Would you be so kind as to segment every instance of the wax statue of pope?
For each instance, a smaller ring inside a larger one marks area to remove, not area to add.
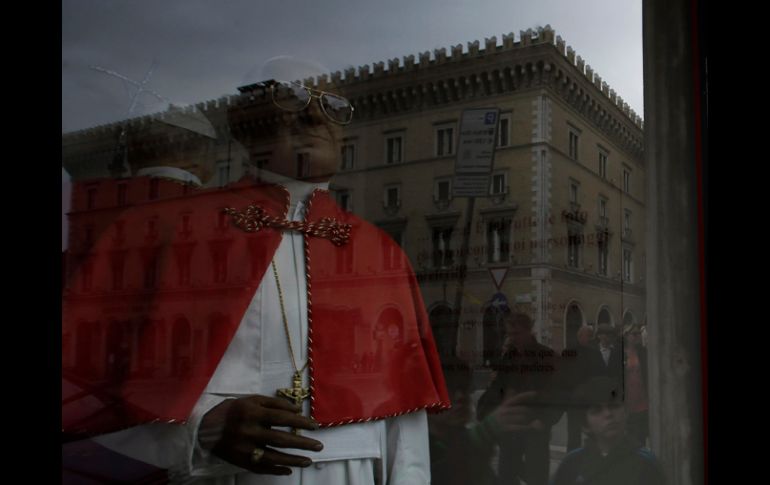
[[[118,403],[108,415],[63,407],[64,432],[89,434],[104,447],[168,470],[172,482],[282,484],[430,484],[426,411],[438,411],[450,407],[441,368],[417,282],[404,253],[385,233],[337,206],[328,193],[328,180],[337,168],[342,127],[353,110],[344,98],[281,81],[254,85],[243,91],[252,104],[236,105],[228,114],[230,127],[239,126],[247,148],[253,139],[239,119],[257,116],[268,121],[273,157],[268,171],[225,187],[190,189],[190,182],[205,181],[211,174],[161,166],[146,166],[135,173],[137,184],[154,184],[161,196],[156,200],[101,217],[88,254],[115,254],[115,232],[139,239],[141,260],[158,274],[144,279],[144,291],[125,297],[124,310],[112,310],[112,321],[138,321],[132,332],[109,332],[113,348],[125,349],[110,356],[125,363],[99,380],[70,371],[93,395]],[[77,334],[80,322],[109,311],[104,305],[64,294],[63,334]],[[184,293],[195,297],[182,301],[168,291],[148,291],[172,280],[190,283],[192,270],[207,264],[220,287]],[[189,340],[189,333],[165,324],[187,314],[193,320],[210,316],[205,349],[187,346],[185,352],[174,350],[179,342]],[[70,275],[74,282],[86,277],[94,284],[114,277],[115,266],[84,263]],[[162,361],[162,352],[171,352],[166,370],[143,364]],[[212,231],[209,239],[189,237],[190,230]],[[390,262],[387,272],[376,272],[386,252]],[[77,355],[75,361],[88,363],[81,350],[64,349]],[[366,354],[370,363],[364,368],[352,364]],[[287,109],[287,101],[298,102],[297,110]],[[298,145],[305,155],[297,159]]]

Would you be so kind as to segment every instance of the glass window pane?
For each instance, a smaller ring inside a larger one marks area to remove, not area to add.
[[[666,444],[681,437],[653,404],[661,402],[662,323],[650,319],[650,292],[658,289],[647,245],[662,238],[648,228],[650,196],[666,186],[653,183],[643,104],[641,3],[622,9],[609,0],[586,6],[515,1],[449,8],[434,1],[349,4],[234,3],[191,6],[178,0],[156,4],[94,5],[78,0],[62,6],[62,163],[70,189],[63,227],[62,367],[65,468],[72,480],[150,482],[188,465],[186,451],[197,446],[239,466],[270,458],[261,451],[272,444],[251,437],[238,457],[223,447],[215,418],[253,394],[293,401],[328,430],[301,429],[300,435],[329,441],[323,451],[305,453],[323,466],[304,469],[308,481],[323,483],[353,459],[374,474],[387,472],[370,463],[398,419],[408,432],[410,457],[433,483],[570,483],[589,475],[570,474],[568,453],[587,445],[585,453],[604,436],[593,418],[602,413],[615,415],[620,432],[606,440],[617,452],[653,447],[671,481],[683,473]],[[149,422],[178,433],[195,409],[203,410],[198,443],[140,433]],[[106,437],[117,429],[139,438],[138,452],[132,440]],[[432,411],[425,423],[411,423],[415,409]],[[401,467],[392,450],[383,450],[389,466]],[[265,420],[263,428],[292,432]],[[164,462],[154,450],[169,451]]]

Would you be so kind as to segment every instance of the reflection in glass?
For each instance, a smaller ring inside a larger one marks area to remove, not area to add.
[[[632,179],[621,163],[634,165],[634,181],[645,177],[641,157],[642,122],[572,56],[549,27],[525,35],[452,48],[369,68],[298,82],[268,81],[239,88],[239,93],[195,108],[213,126],[208,135],[165,122],[165,115],[100,131],[64,135],[65,163],[77,168],[71,241],[78,241],[67,255],[71,270],[64,298],[67,304],[64,370],[92,386],[106,379],[121,386],[105,389],[108,396],[124,393],[135,399],[126,408],[106,408],[105,415],[145,417],[163,407],[182,381],[204,387],[229,344],[274,254],[259,234],[239,230],[222,207],[244,210],[256,201],[286,218],[283,187],[341,170],[307,209],[357,226],[366,235],[311,261],[309,292],[302,272],[285,281],[295,295],[309,294],[317,349],[335,349],[333,358],[317,361],[311,371],[328,376],[325,385],[314,389],[316,399],[342,403],[359,415],[383,416],[395,412],[395,397],[378,388],[405,390],[411,376],[426,371],[414,352],[432,334],[456,409],[431,421],[431,447],[442,464],[436,476],[533,484],[547,483],[567,451],[583,447],[582,415],[572,393],[592,377],[610,374],[619,378],[618,393],[642,400],[644,357],[638,344],[629,353],[617,330],[644,315],[645,286],[633,273],[633,255],[644,259],[643,199],[628,197]],[[478,184],[482,194],[471,200],[454,192],[468,181],[456,177],[454,160],[473,147],[461,145],[466,127],[457,122],[466,108],[499,108],[500,118],[485,133],[494,149],[494,165]],[[196,173],[202,187],[154,176],[111,179],[81,163],[86,154],[108,163],[114,156],[97,150],[107,138],[132,169],[166,165]],[[633,421],[640,444],[646,444],[646,423],[638,413]],[[298,260],[303,262],[302,244],[320,244],[298,237]],[[508,405],[520,411],[521,423],[509,418]],[[395,376],[385,371],[396,362],[401,372]],[[325,334],[318,328],[324,322],[336,322]],[[98,295],[102,303],[93,307],[88,295]],[[461,450],[470,461],[456,459]]]

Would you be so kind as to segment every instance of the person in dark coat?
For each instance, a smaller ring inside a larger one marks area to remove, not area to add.
[[[602,324],[598,326],[597,337],[599,342],[598,349],[601,355],[603,367],[601,374],[617,382],[623,382],[623,363],[624,353],[622,347],[622,341],[618,340],[616,332],[612,326],[606,324]]]
[[[624,349],[624,383],[625,399],[628,415],[628,427],[629,435],[635,439],[640,446],[644,446],[647,440],[649,423],[648,416],[649,405],[648,400],[647,367],[647,349],[642,345],[641,330],[639,324],[631,324],[624,331],[625,344]]]
[[[478,420],[482,421],[504,401],[526,393],[534,393],[530,404],[534,412],[530,428],[502,433],[498,439],[500,454],[497,484],[519,484],[522,479],[529,485],[544,485],[548,482],[550,457],[549,441],[551,428],[559,419],[564,410],[564,398],[560,397],[564,390],[558,370],[559,363],[552,349],[537,342],[532,332],[533,322],[528,315],[521,313],[508,313],[503,317],[506,330],[506,340],[503,346],[504,354],[493,366],[496,372],[495,378],[479,400],[477,407]]]
[[[430,415],[428,419],[430,435],[431,482],[443,485],[495,485],[496,477],[491,464],[494,451],[494,446],[505,432],[529,429],[530,422],[534,419],[535,409],[527,403],[536,396],[533,392],[520,394],[507,398],[481,421],[473,420],[470,394],[472,375],[472,369],[463,361],[453,356],[442,363],[448,391],[452,401],[452,409],[443,413]]]
[[[606,374],[606,366],[598,349],[594,344],[594,330],[589,326],[581,326],[577,332],[578,345],[573,349],[566,349],[562,354],[563,367],[567,376],[567,387],[570,394],[574,392],[579,386],[593,377]],[[567,425],[568,431],[567,450],[570,451],[582,446],[582,435],[583,411],[577,407],[569,406],[567,410]]]

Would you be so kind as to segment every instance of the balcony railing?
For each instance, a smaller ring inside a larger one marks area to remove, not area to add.
[[[451,200],[450,198],[440,198],[434,197],[433,202],[435,206],[438,210],[443,210],[449,207]]]
[[[491,192],[490,197],[491,201],[495,204],[499,204],[503,203],[506,199],[509,192],[509,186],[502,187],[502,191],[495,192]]]
[[[390,215],[394,215],[399,212],[401,205],[401,203],[402,202],[398,201],[394,203],[387,203],[383,204],[383,208],[386,214]]]

